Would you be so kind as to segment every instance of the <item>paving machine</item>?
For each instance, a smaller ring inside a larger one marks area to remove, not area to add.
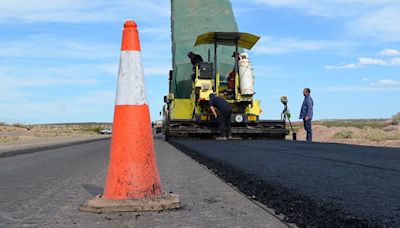
[[[286,117],[279,120],[260,120],[261,102],[254,99],[254,77],[252,65],[245,49],[250,50],[261,38],[252,34],[238,32],[229,0],[222,0],[218,1],[212,0],[197,1],[193,0],[172,0],[172,35],[173,67],[169,75],[169,94],[163,98],[165,103],[163,110],[164,126],[164,132],[167,140],[171,138],[206,138],[218,136],[218,123],[212,114],[209,107],[209,94],[214,93],[228,101],[233,106],[232,122],[232,137],[257,139],[266,138],[284,139],[288,132],[286,128]],[[205,61],[193,66],[185,54],[189,51],[201,54]],[[205,16],[201,14],[205,10],[209,11],[206,20],[207,24],[199,23]]]

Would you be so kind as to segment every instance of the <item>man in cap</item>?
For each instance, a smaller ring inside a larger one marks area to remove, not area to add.
[[[232,139],[231,134],[231,125],[232,107],[224,98],[220,97],[215,94],[210,94],[210,100],[209,104],[211,112],[213,113],[216,119],[218,119],[219,128],[220,132],[220,137],[217,138],[217,140],[223,140]],[[217,109],[219,113],[218,115],[216,109]]]

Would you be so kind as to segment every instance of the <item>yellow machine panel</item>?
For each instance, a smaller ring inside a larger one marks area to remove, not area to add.
[[[171,110],[171,120],[180,119],[192,119],[194,107],[194,103],[192,99],[174,99]]]
[[[253,101],[252,105],[249,105],[246,109],[246,114],[251,114],[259,116],[261,113],[261,101],[259,100],[253,100]]]

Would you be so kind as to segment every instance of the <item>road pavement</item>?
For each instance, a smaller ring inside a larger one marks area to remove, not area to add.
[[[256,204],[218,178],[205,168],[161,139],[156,139],[155,144],[162,184],[165,192],[172,192],[179,195],[183,206],[178,210],[156,213],[152,212],[132,213],[106,213],[98,214],[78,211],[79,205],[91,197],[102,193],[108,162],[110,140],[105,140],[45,150],[16,156],[0,158],[0,227],[288,227],[285,223],[269,212],[269,210]]]

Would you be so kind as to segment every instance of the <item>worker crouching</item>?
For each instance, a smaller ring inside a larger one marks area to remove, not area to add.
[[[231,132],[231,125],[232,107],[224,98],[220,97],[219,97],[215,94],[210,94],[210,101],[209,103],[211,112],[213,113],[216,119],[218,119],[219,128],[220,132],[220,137],[216,138],[218,140],[223,140],[232,139]],[[216,109],[218,110],[218,115],[216,110]]]

